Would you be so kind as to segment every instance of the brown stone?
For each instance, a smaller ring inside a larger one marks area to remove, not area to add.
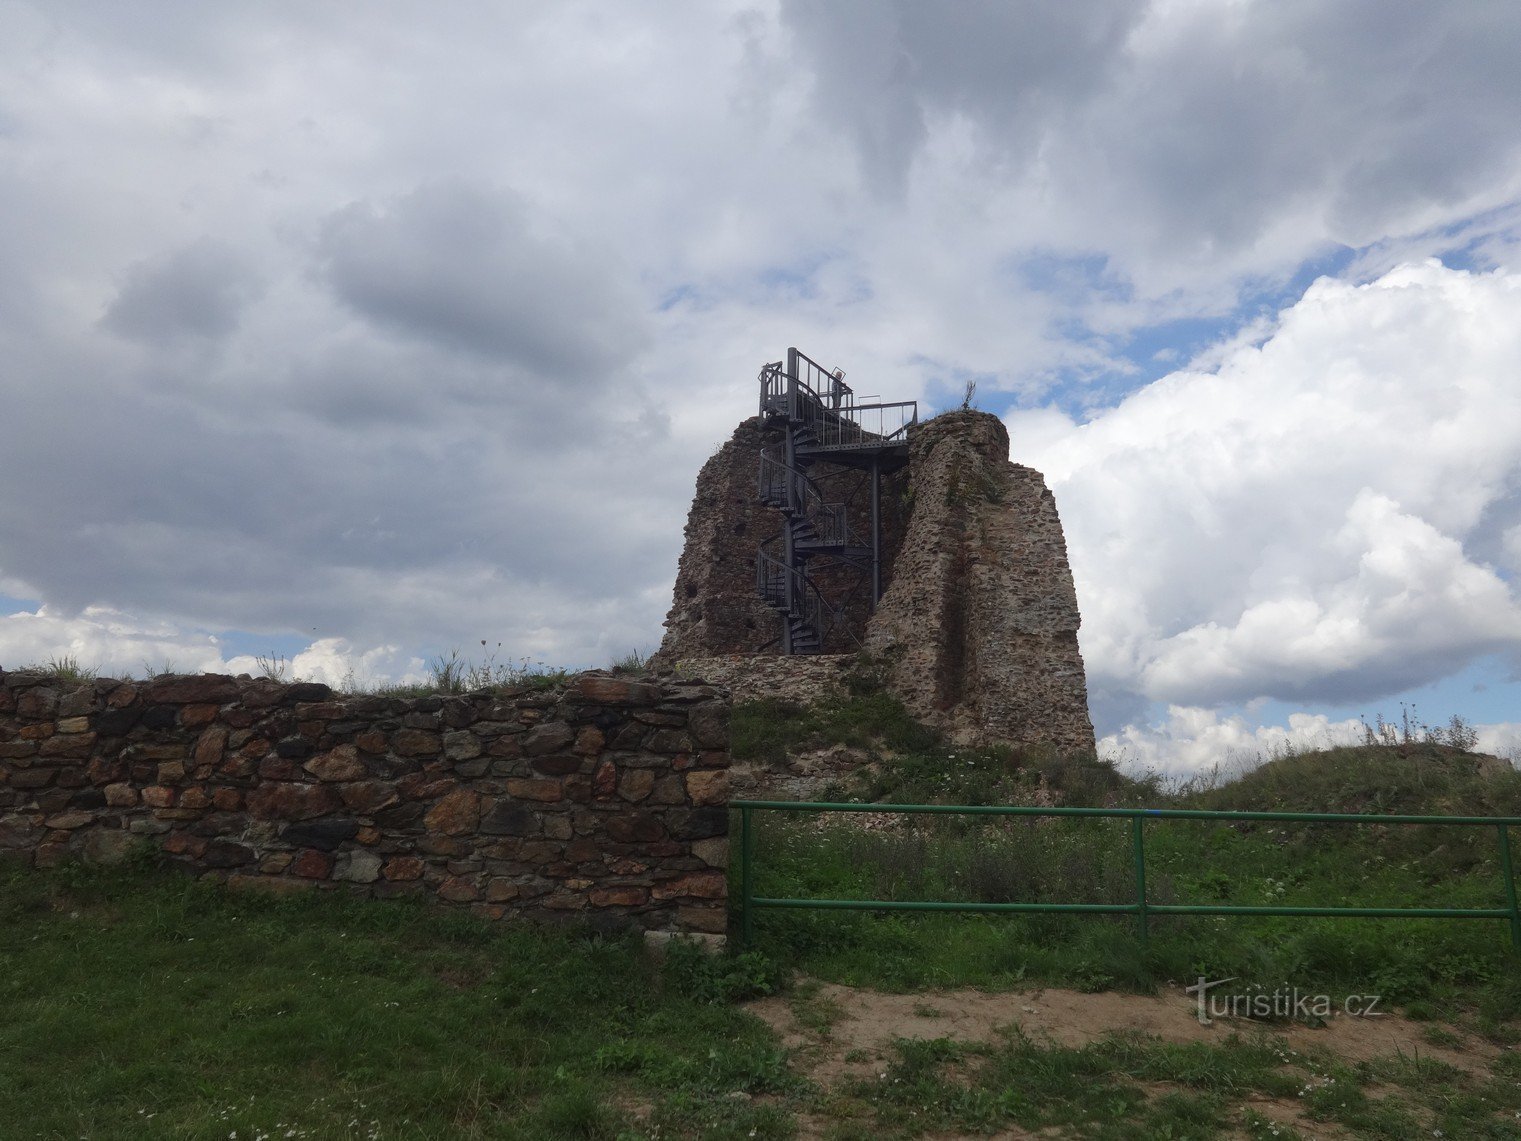
[[[600,800],[608,799],[613,796],[618,784],[618,774],[617,767],[612,760],[604,760],[598,766],[593,776],[592,785],[593,795]]]
[[[212,794],[213,805],[220,811],[237,811],[242,805],[242,795],[239,790],[225,787],[215,788]]]
[[[308,879],[327,879],[331,873],[334,861],[331,854],[314,849],[304,849],[296,854],[290,865],[291,874]]]
[[[554,802],[560,800],[563,794],[563,783],[559,780],[544,778],[536,778],[523,779],[513,778],[506,781],[506,787],[508,794],[516,798],[542,802]]]
[[[29,769],[11,772],[8,784],[17,789],[37,789],[45,787],[53,782],[54,771],[48,769]]]
[[[194,728],[207,725],[216,720],[220,706],[211,703],[187,704],[181,709],[179,719],[182,726],[189,728]]]
[[[23,740],[43,741],[53,736],[56,726],[51,722],[22,725],[17,732],[18,737]]]
[[[646,843],[656,841],[665,837],[666,831],[660,820],[651,814],[639,812],[630,812],[607,816],[604,828],[609,839],[621,843]]]
[[[38,687],[23,691],[16,699],[16,712],[20,717],[35,718],[51,718],[57,711],[59,694],[56,690],[45,687]]]
[[[193,762],[198,765],[215,765],[221,763],[228,740],[228,731],[224,727],[213,725],[204,730],[197,740],[192,752]],[[209,708],[205,706],[193,706],[186,709]]]
[[[443,881],[437,889],[437,894],[441,897],[452,902],[469,902],[478,899],[480,895],[479,890],[474,883],[464,877],[452,876]]]
[[[270,820],[306,820],[335,811],[341,802],[336,794],[329,786],[317,784],[310,785],[281,782],[267,782],[248,792],[246,798],[248,810],[255,818]]]
[[[589,704],[619,706],[623,705],[644,706],[657,704],[660,699],[660,689],[647,683],[628,681],[593,673],[586,673],[579,676],[570,687],[569,695],[573,700]]]
[[[161,763],[167,761],[184,761],[188,755],[185,744],[171,743],[169,744],[137,744],[129,747],[127,753],[133,762],[141,762]]]
[[[395,788],[392,784],[380,781],[360,781],[341,785],[338,790],[346,807],[352,812],[361,815],[370,815],[398,802],[399,798]]]
[[[722,749],[727,747],[729,742],[729,710],[727,705],[720,703],[707,703],[691,708],[688,719],[688,728],[695,744],[701,749]]]
[[[493,877],[488,881],[485,892],[485,897],[487,901],[499,903],[516,899],[521,893],[519,886],[508,879],[497,877]]]
[[[689,771],[684,778],[689,799],[696,805],[711,805],[726,804],[729,798],[728,772],[724,770],[704,770]]]
[[[636,802],[648,797],[655,784],[656,776],[650,769],[636,769],[626,772],[618,782],[617,790],[619,796],[626,800]]]
[[[676,805],[684,803],[686,799],[685,785],[681,776],[673,774],[658,777],[648,799],[651,804]]]
[[[150,786],[142,790],[141,795],[142,803],[150,807],[162,808],[171,806],[174,802],[174,790],[163,786]]]
[[[587,756],[592,756],[602,751],[607,741],[602,731],[593,726],[585,726],[577,733],[574,745],[574,752]]]
[[[659,753],[678,753],[690,751],[691,742],[687,732],[671,729],[663,729],[651,733],[646,740],[645,747],[648,751]]]
[[[9,759],[23,759],[37,755],[39,747],[35,741],[14,741],[12,742],[0,742],[0,760]]]
[[[364,762],[359,759],[357,747],[351,743],[339,746],[328,752],[313,757],[304,764],[304,769],[319,780],[333,782],[348,782],[360,780],[369,774]]]
[[[424,869],[424,862],[416,857],[406,856],[398,856],[385,861],[382,868],[382,874],[385,879],[393,881],[411,881],[421,879]]]
[[[59,719],[56,723],[56,731],[61,734],[75,734],[84,733],[89,730],[90,720],[88,716],[73,716]]]
[[[469,844],[459,839],[437,834],[426,834],[416,839],[416,848],[427,856],[460,857],[470,854],[471,848]]]
[[[687,874],[656,884],[652,890],[653,897],[657,900],[689,898],[721,899],[727,896],[727,876],[720,871],[701,871]]]
[[[138,694],[137,688],[133,683],[125,682],[112,689],[106,699],[106,704],[113,709],[121,709],[131,705],[136,701]]]
[[[103,792],[108,806],[115,807],[131,807],[136,805],[139,799],[136,790],[128,783],[115,783],[105,786]]]
[[[50,757],[74,759],[83,759],[88,757],[96,738],[95,733],[81,733],[68,736],[52,737],[42,741],[39,752],[42,757]]]
[[[425,816],[424,823],[429,830],[451,836],[460,836],[475,831],[480,819],[480,796],[474,792],[466,789],[460,789],[442,798]]]
[[[61,830],[70,830],[81,827],[93,821],[94,815],[90,812],[79,810],[75,810],[58,814],[47,818],[44,823],[46,827]]]
[[[416,729],[399,729],[392,735],[391,748],[397,755],[405,757],[433,756],[442,752],[442,741],[438,733]]]
[[[183,790],[178,798],[179,807],[186,809],[204,809],[211,806],[212,802],[210,796],[205,788],[200,786],[195,786]]]
[[[621,906],[625,907],[640,906],[649,901],[649,892],[646,888],[634,886],[614,886],[605,888],[595,889],[590,892],[589,900],[592,906],[599,907]]]
[[[144,698],[151,703],[172,704],[192,704],[213,703],[219,705],[234,701],[239,697],[238,685],[232,677],[224,675],[206,674],[193,676],[171,676],[155,679],[145,685]]]
[[[204,839],[197,837],[185,832],[173,832],[162,841],[162,850],[171,855],[179,855],[188,857],[192,859],[198,859],[204,854],[208,846],[208,842]]]
[[[483,751],[481,743],[474,734],[466,730],[456,730],[443,734],[444,756],[453,761],[468,761],[480,756]]]
[[[561,753],[535,757],[530,766],[539,773],[554,776],[565,776],[579,771],[583,763],[583,758],[572,754]]]
[[[82,850],[85,860],[99,864],[120,864],[130,857],[136,845],[136,840],[130,833],[122,829],[96,828],[85,834]]]
[[[168,785],[177,783],[183,780],[186,771],[184,763],[180,761],[172,761],[158,764],[156,778],[158,783]]]
[[[520,757],[524,754],[520,740],[514,736],[504,736],[496,739],[492,742],[487,751],[490,756],[498,758],[510,759]]]
[[[691,848],[694,855],[710,866],[720,868],[727,868],[728,858],[728,842],[726,838],[710,838],[692,842]]]
[[[576,737],[570,726],[557,722],[540,725],[529,731],[522,740],[522,750],[530,756],[540,756],[561,751],[572,745]]]
[[[385,734],[378,730],[367,730],[356,735],[354,741],[355,746],[362,751],[374,755],[384,754],[387,750],[387,739]]]

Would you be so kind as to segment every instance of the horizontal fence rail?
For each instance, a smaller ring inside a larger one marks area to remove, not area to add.
[[[754,911],[765,908],[931,912],[1117,914],[1135,915],[1138,935],[1144,948],[1149,938],[1150,915],[1230,915],[1389,918],[1508,919],[1513,947],[1521,952],[1521,915],[1511,858],[1508,828],[1521,825],[1521,817],[1324,813],[1172,809],[869,804],[851,803],[733,800],[729,806],[740,813],[740,896],[742,945],[751,945]],[[758,811],[932,815],[1122,818],[1130,820],[1135,898],[1127,903],[979,902],[812,899],[756,897],[753,890],[754,854],[753,814]],[[1496,828],[1506,906],[1490,908],[1440,908],[1336,907],[1277,905],[1157,904],[1146,899],[1145,822],[1165,819],[1205,820],[1231,822],[1290,822],[1322,824],[1484,826]]]

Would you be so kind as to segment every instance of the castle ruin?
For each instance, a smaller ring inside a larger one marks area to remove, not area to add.
[[[1039,471],[1009,461],[1009,436],[997,416],[967,409],[919,421],[914,402],[860,402],[843,379],[792,348],[786,359],[761,370],[759,409],[705,465],[698,477],[658,666],[729,686],[737,699],[772,695],[806,699],[841,679],[863,653],[914,716],[966,744],[1051,745],[1064,752],[1092,752],[1095,745],[1077,636],[1080,618],[1056,504]]]

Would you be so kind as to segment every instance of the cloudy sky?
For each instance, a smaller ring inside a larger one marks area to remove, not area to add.
[[[580,667],[658,643],[696,469],[755,403],[755,372],[791,345],[847,369],[859,392],[947,407],[976,379],[978,403],[1009,422],[1015,460],[1046,471],[1065,521],[1085,623],[1082,638],[1099,734],[1124,762],[1181,771],[1415,705],[1424,721],[1462,715],[1507,749],[1521,736],[1521,6],[1473,2],[1166,0],[1081,3],[865,0],[741,3],[138,3],[0,0],[0,665],[70,656],[106,670],[250,668],[253,655],[285,655],[307,677],[400,680],[450,648]]]

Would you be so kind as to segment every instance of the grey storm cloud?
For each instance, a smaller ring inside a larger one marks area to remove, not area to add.
[[[851,142],[868,184],[898,194],[930,140],[956,121],[971,126],[981,156],[1007,184],[1030,183],[1068,240],[1138,258],[1205,264],[1238,254],[1296,218],[1298,243],[1287,256],[1303,257],[1324,241],[1365,244],[1391,228],[1419,224],[1430,209],[1478,204],[1508,178],[1521,147],[1521,70],[1513,65],[1521,33],[1521,8],[1512,5],[1254,4],[1153,7],[1128,3],[1065,5],[978,0],[949,7],[899,0],[818,5],[788,0],[782,14],[815,74],[813,106]]]
[[[326,279],[342,300],[378,324],[433,343],[511,362],[538,376],[583,383],[626,361],[646,340],[637,294],[618,280],[603,251],[566,240],[542,237],[532,232],[526,210],[516,196],[451,180],[427,183],[405,197],[381,207],[368,203],[354,204],[328,217],[319,243]]]
[[[116,333],[154,345],[163,345],[187,338],[217,340],[235,331],[245,307],[261,292],[262,280],[247,258],[231,246],[213,239],[204,238],[159,258],[134,264],[128,271],[124,283],[102,320],[105,326]]]

